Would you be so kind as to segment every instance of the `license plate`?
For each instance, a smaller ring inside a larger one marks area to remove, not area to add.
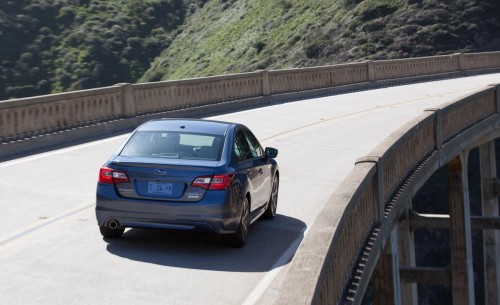
[[[174,184],[170,183],[148,182],[148,194],[157,195],[171,195],[173,190],[173,185]]]

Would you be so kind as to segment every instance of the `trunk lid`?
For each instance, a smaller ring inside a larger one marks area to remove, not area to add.
[[[169,159],[140,157],[135,157],[131,158],[119,156],[112,161],[112,167],[127,174],[130,181],[116,184],[116,189],[121,197],[156,200],[179,201],[191,202],[201,200],[206,192],[203,188],[190,186],[196,177],[213,175],[219,161],[210,161]]]

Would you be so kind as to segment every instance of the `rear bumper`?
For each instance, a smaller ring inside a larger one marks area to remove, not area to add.
[[[229,192],[221,191],[207,192],[202,200],[198,202],[183,202],[148,200],[124,198],[117,195],[113,185],[99,185],[96,198],[96,217],[99,226],[107,226],[111,219],[115,220],[119,222],[120,227],[155,228],[163,229],[194,230],[210,231],[219,234],[235,233],[239,226],[239,219],[237,204],[230,201]]]

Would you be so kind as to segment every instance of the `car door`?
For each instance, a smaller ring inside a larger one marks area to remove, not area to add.
[[[270,197],[272,180],[271,177],[272,165],[270,164],[265,156],[265,152],[257,139],[254,135],[249,129],[244,130],[245,136],[250,146],[252,154],[254,166],[255,167],[259,177],[258,179],[258,206],[262,206],[266,204]]]
[[[260,193],[261,189],[261,175],[259,171],[260,168],[258,158],[255,157],[256,155],[255,149],[251,146],[243,129],[240,129],[235,132],[234,150],[238,163],[239,172],[246,175],[249,186],[249,190],[251,198],[251,211],[253,211],[261,205],[262,197]]]

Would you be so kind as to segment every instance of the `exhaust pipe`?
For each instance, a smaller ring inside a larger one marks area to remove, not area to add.
[[[113,230],[119,228],[120,226],[119,222],[117,220],[113,219],[111,219],[108,223],[108,227]]]

